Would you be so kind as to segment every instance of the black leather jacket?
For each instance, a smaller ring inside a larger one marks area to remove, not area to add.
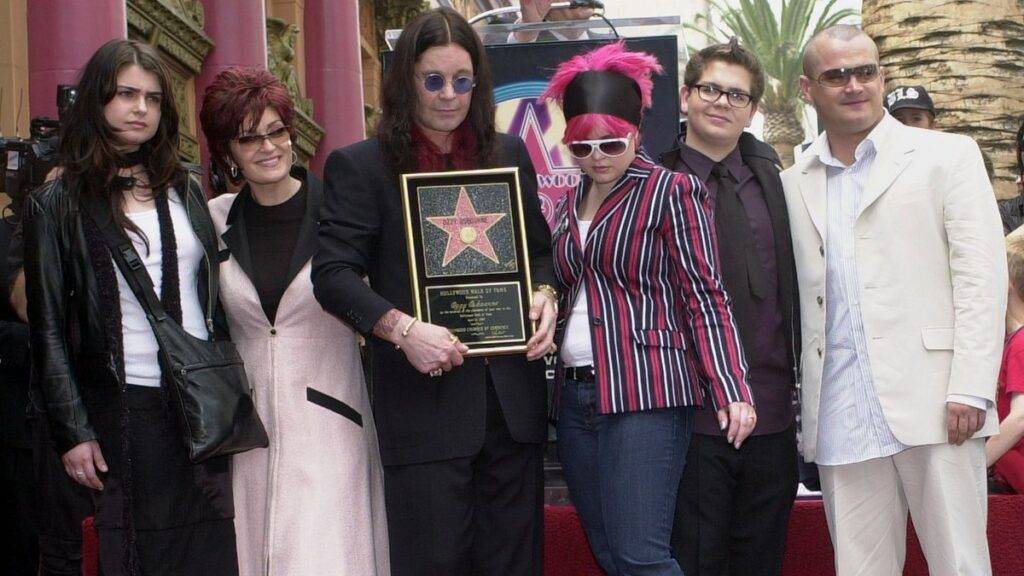
[[[36,190],[27,200],[24,220],[25,246],[24,260],[34,384],[40,392],[57,448],[61,454],[81,443],[98,437],[90,423],[89,413],[98,408],[117,409],[109,404],[120,386],[115,356],[108,350],[105,318],[102,313],[101,300],[104,296],[91,263],[89,250],[104,249],[102,237],[87,234],[82,224],[85,215],[83,203],[92,201],[71,192],[59,178]],[[195,233],[204,246],[206,255],[197,280],[200,303],[213,317],[212,326],[207,326],[215,338],[227,338],[226,322],[219,302],[208,308],[211,282],[217,282],[216,267],[212,279],[210,273],[211,260],[216,266],[217,247],[213,225],[200,187],[194,183],[184,195],[186,210]],[[108,299],[110,287],[104,287]],[[115,284],[113,298],[118,298]]]

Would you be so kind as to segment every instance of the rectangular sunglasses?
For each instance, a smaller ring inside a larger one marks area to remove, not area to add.
[[[617,138],[573,141],[568,144],[569,151],[576,159],[584,159],[590,157],[593,153],[595,149],[600,149],[601,153],[608,157],[618,157],[625,153],[633,135],[623,138]]]

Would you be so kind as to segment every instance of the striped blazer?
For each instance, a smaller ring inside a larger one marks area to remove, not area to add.
[[[577,212],[590,181],[587,177],[564,197],[557,211],[553,242],[556,274],[562,287],[558,328],[564,338],[566,320],[582,287],[588,302],[599,413],[616,413],[711,403],[716,409],[737,401],[752,402],[741,345],[719,273],[718,252],[708,191],[696,177],[663,169],[641,153],[636,158],[599,208],[588,231],[587,243],[578,235]]]

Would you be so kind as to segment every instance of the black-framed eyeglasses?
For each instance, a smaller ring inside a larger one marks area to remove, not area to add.
[[[696,89],[699,96],[704,102],[714,103],[718,102],[722,95],[726,95],[729,106],[736,108],[746,108],[752,101],[752,96],[747,93],[735,90],[724,90],[713,85],[705,84],[696,84],[692,87]]]
[[[476,82],[474,76],[460,75],[451,80],[452,87],[455,94],[462,95],[469,93],[475,86]],[[429,92],[438,92],[442,90],[448,81],[444,76],[438,73],[430,73],[422,77],[424,88]]]
[[[591,156],[595,149],[599,149],[604,156],[611,157],[618,157],[625,153],[632,138],[632,135],[624,138],[616,138],[592,140],[573,141],[568,143],[568,147],[571,154],[578,159],[585,159]]]
[[[264,140],[269,140],[274,144],[281,144],[286,138],[290,137],[288,126],[282,126],[263,134],[248,134],[239,136],[235,139],[241,148],[249,150],[261,147]]]
[[[828,87],[837,88],[845,86],[849,81],[851,77],[855,77],[859,83],[867,83],[876,79],[880,72],[880,65],[872,63],[854,67],[829,69],[823,72],[817,77],[817,81],[820,85]]]

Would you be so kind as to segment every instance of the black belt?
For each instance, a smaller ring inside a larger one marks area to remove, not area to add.
[[[568,367],[564,367],[564,374],[565,378],[579,382],[594,382],[594,370],[592,365],[586,365],[588,366]]]

